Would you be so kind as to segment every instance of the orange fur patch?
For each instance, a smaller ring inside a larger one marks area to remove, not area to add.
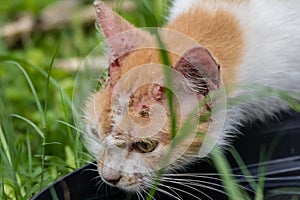
[[[108,88],[106,88],[100,92],[95,93],[90,99],[88,103],[85,108],[87,115],[88,116],[93,118],[97,120],[102,125],[101,127],[104,134],[109,134],[111,131],[112,124],[112,120],[110,115],[111,109],[110,92]]]
[[[223,81],[226,85],[236,83],[238,76],[237,78],[238,67],[241,61],[244,47],[243,34],[238,22],[234,15],[230,13],[220,9],[214,12],[200,8],[194,8],[189,12],[181,15],[170,24],[165,27],[181,33],[192,38],[201,45],[210,51],[213,56],[221,66],[221,72]],[[155,63],[162,63],[159,51],[152,49],[143,49],[129,54],[121,62],[121,68],[114,74],[116,81],[118,79],[134,68],[144,64]],[[104,91],[95,95],[95,99],[91,103],[92,107],[104,109],[96,111],[99,116],[104,118],[98,120],[102,122],[102,129],[105,134],[110,134],[112,122],[110,116],[111,112],[110,108],[111,88],[107,87]],[[149,76],[157,77],[159,73],[164,73],[161,71],[155,69],[155,73],[146,74],[136,73],[135,76],[130,79],[132,82],[136,82]],[[182,45],[182,41],[173,38],[164,37],[163,39],[166,44],[167,45],[176,47]],[[138,124],[144,124],[149,119],[140,119],[130,110],[132,115],[130,116]],[[169,53],[170,63],[174,64],[180,55]],[[206,132],[209,123],[204,123],[199,128],[200,131]],[[128,88],[132,88],[132,83],[126,83],[121,87]],[[229,2],[242,2],[242,0],[233,0]],[[148,42],[156,43],[154,36],[151,41]],[[138,98],[145,94],[136,94]],[[163,142],[168,142],[165,137]],[[196,143],[202,143],[196,139]],[[90,113],[95,111],[89,110]]]
[[[221,65],[222,78],[225,84],[225,85],[235,83],[237,79],[238,66],[241,60],[243,53],[244,46],[243,35],[242,31],[240,27],[237,19],[230,13],[223,10],[219,9],[215,12],[209,11],[204,9],[200,8],[195,8],[189,12],[182,15],[175,19],[171,24],[167,25],[167,28],[178,31],[194,39],[200,44],[209,50],[216,59]]]
[[[244,45],[243,34],[238,22],[234,15],[219,8],[216,12],[210,11],[200,8],[195,8],[189,12],[178,17],[172,23],[167,25],[166,28],[172,29],[192,38],[201,45],[210,51],[213,56],[221,66],[221,73],[224,84],[227,85],[233,84],[237,82],[237,74],[243,54]],[[141,65],[151,63],[162,63],[160,55],[158,50],[148,49],[143,49],[128,55],[121,63],[122,66],[119,71],[118,77],[122,76],[132,69]],[[182,41],[167,36],[163,38],[164,42],[168,45],[174,47],[182,45]],[[169,53],[170,63],[174,64],[180,55]],[[139,80],[144,78],[145,74],[136,74],[136,77],[131,80],[134,82],[139,82]],[[209,122],[203,124],[198,128],[202,131],[206,133]],[[199,146],[200,140],[196,139],[195,141]],[[241,2],[243,1],[236,0],[232,2]],[[155,42],[154,37],[152,42]],[[148,73],[147,76],[151,76]]]
[[[242,59],[244,47],[244,42],[243,33],[235,16],[229,12],[219,9],[215,12],[206,10],[200,7],[199,7],[177,17],[172,23],[167,25],[166,27],[190,37],[210,51],[219,64],[221,64],[221,75],[226,86],[237,82],[238,76],[237,78],[238,67]],[[126,73],[134,67],[150,63],[161,63],[159,52],[156,50],[145,49],[129,54],[122,63],[122,66],[119,72],[119,77]],[[178,46],[182,45],[180,40],[171,37],[163,39],[167,46]],[[169,57],[172,64],[178,59],[178,55],[176,55],[169,53]],[[233,0],[233,2],[243,2],[248,0]],[[153,43],[157,42],[153,39]]]

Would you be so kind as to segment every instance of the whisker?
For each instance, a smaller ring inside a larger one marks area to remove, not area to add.
[[[96,169],[85,169],[81,172],[85,173],[83,172],[98,172],[98,170]]]
[[[97,191],[97,193],[98,195],[101,189],[102,188],[106,186],[106,184],[101,180],[99,180],[96,184],[97,187],[98,185]],[[107,191],[106,189],[106,193],[107,195]],[[98,178],[99,178],[99,177],[98,176]]]
[[[203,185],[204,184],[192,184],[194,183],[183,184],[182,182],[178,181],[168,180],[164,180],[164,182],[172,183],[175,184],[183,186],[191,189],[202,194],[203,195],[212,200],[212,198],[208,196],[208,195],[201,191],[191,186],[199,186],[203,188],[212,189],[211,187]],[[216,190],[215,191],[222,192],[218,190],[217,190],[218,189],[212,188]]]
[[[195,177],[199,178],[215,180],[222,181],[222,179],[221,178],[213,177],[210,176],[219,176],[222,174],[196,174],[193,173],[189,174],[164,174],[164,176],[169,177],[191,177],[195,178]],[[244,179],[250,178],[254,180],[259,180],[260,178],[261,177],[250,176],[238,175],[232,174],[228,174],[231,176],[235,178],[246,178]],[[246,179],[245,181],[247,181]]]
[[[182,185],[186,187],[188,187],[201,193],[202,192],[196,189],[197,188],[189,187],[190,186],[196,186],[212,190],[223,194],[228,195],[225,192],[216,188],[209,186],[208,185],[217,186],[223,188],[224,188],[224,186],[219,184],[203,181],[198,180],[180,179],[162,179],[163,181],[177,184]],[[182,181],[184,182],[188,185],[186,185],[180,182]],[[205,185],[206,183],[207,185]],[[176,181],[178,182],[175,182]]]
[[[156,190],[167,195],[172,197],[178,200],[183,200],[177,192],[176,193],[173,189],[167,188],[169,189],[177,195],[177,196],[174,195],[166,191],[161,188],[157,187],[159,188],[156,188]],[[148,184],[147,187],[151,188],[154,186],[152,184]]]
[[[83,164],[92,164],[93,162],[94,161],[83,159],[78,160],[85,163]]]
[[[177,194],[177,197],[181,199],[182,200],[183,200],[180,196],[174,189],[170,188],[168,189],[171,190],[176,196]],[[161,186],[163,183],[160,183]]]
[[[81,172],[98,172],[98,168],[95,169],[89,168],[85,169]],[[97,167],[98,166],[92,163],[89,164],[91,164]]]
[[[161,183],[159,183],[159,186],[165,187],[169,189],[171,188],[180,192],[190,195],[190,196],[195,198],[196,199],[200,200],[202,199],[192,194],[187,192],[187,191],[174,187],[167,185],[165,185]]]
[[[140,186],[137,186],[137,190],[136,188],[135,193],[137,194],[138,198],[138,200],[141,200],[139,199],[144,200],[143,194],[144,188]]]
[[[164,176],[169,177],[193,177],[209,179],[222,181],[222,179],[221,178],[213,177],[210,176],[219,176],[223,174],[211,173],[183,173],[181,174],[164,174]],[[248,176],[244,175],[228,174],[229,175],[235,178],[245,178],[244,182],[248,182],[247,178],[250,178],[256,181],[260,179],[262,177],[258,176]],[[274,180],[278,180],[278,178],[276,177],[264,177],[264,179],[270,181]]]
[[[95,176],[90,180],[92,180],[99,178],[96,176],[98,175],[100,174],[96,172],[98,171],[91,169],[86,169],[82,171],[82,174],[90,172],[89,173],[91,173],[92,171],[93,174],[96,173],[95,175],[97,175]]]
[[[223,175],[219,173],[181,173],[176,174],[172,173],[174,174],[163,174],[166,176],[185,176],[200,177],[218,176]],[[253,178],[259,178],[256,176],[249,176],[241,175],[231,174],[227,174],[225,175],[229,175],[233,177],[238,177]]]
[[[142,191],[141,195],[142,195],[143,200],[146,200],[146,197],[144,196],[148,194],[146,193],[147,189],[143,188]],[[144,195],[144,194],[146,194]]]
[[[108,191],[108,189],[109,187],[104,181],[103,184],[102,184],[105,189],[106,194],[110,193]]]
[[[140,200],[140,194],[139,190],[136,190],[135,193],[138,198],[138,200]]]
[[[93,181],[99,179],[101,179],[99,181],[103,182],[101,177],[99,176],[97,176],[91,179],[91,181]]]
[[[87,162],[85,163],[90,164],[94,166],[98,166],[96,165],[98,164],[93,161],[82,159],[80,160]],[[94,160],[94,159],[93,158],[93,160]]]
[[[142,200],[145,200],[146,199],[143,194],[144,193],[141,193],[146,191],[143,191],[146,189],[142,189],[142,191],[143,192],[140,192],[139,190],[140,197],[141,195]]]
[[[200,183],[209,184],[213,186],[218,186],[223,188],[227,188],[223,186],[223,185],[215,183],[208,182],[203,180],[204,181],[200,180],[190,179],[185,179],[181,178],[183,179],[176,179],[177,180],[180,181],[191,182],[191,181],[196,183]],[[205,176],[201,176],[200,175],[196,176],[188,176],[186,177],[191,177],[196,178],[194,177],[201,178],[211,180],[221,181],[222,183],[222,179],[214,177]],[[236,183],[235,185],[236,185],[241,188],[250,192],[255,193],[254,191],[246,187]],[[168,178],[174,180],[175,180],[174,178]],[[222,192],[224,191],[220,191],[218,192]],[[168,177],[163,177],[166,178]],[[213,189],[215,189],[214,187]]]
[[[93,178],[90,180],[95,180],[99,179],[95,185],[96,186],[100,185],[104,183],[101,179],[100,176],[97,176]]]
[[[144,192],[146,195],[151,197],[153,199],[151,200],[156,200],[150,193],[145,190],[144,191]]]

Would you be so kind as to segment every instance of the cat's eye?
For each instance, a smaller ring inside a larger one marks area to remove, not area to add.
[[[139,152],[143,153],[147,153],[151,152],[157,147],[158,143],[157,141],[148,141],[146,142],[143,141],[139,142],[135,142],[132,147],[133,147],[133,149]]]

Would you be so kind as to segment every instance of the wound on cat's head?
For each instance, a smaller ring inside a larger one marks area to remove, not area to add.
[[[146,31],[136,29],[130,24],[107,7],[101,1],[96,1],[95,4],[98,22],[107,40],[109,48],[109,82],[97,92],[91,96],[85,107],[85,122],[87,131],[90,138],[88,146],[97,159],[99,173],[103,180],[110,184],[126,190],[135,190],[150,186],[155,177],[156,172],[163,167],[167,170],[177,168],[188,158],[197,155],[203,141],[193,135],[189,135],[173,148],[171,144],[172,117],[169,111],[169,101],[166,95],[167,88],[165,82],[164,70],[159,49],[142,48],[145,43],[157,43],[155,37]],[[171,63],[170,70],[174,71],[173,78],[174,85],[173,92],[173,105],[176,122],[176,130],[180,129],[180,122],[188,116],[186,112],[194,110],[191,99],[194,94],[197,101],[201,101],[212,90],[216,90],[220,84],[220,71],[219,66],[208,50],[200,46],[192,46],[179,55],[169,52],[168,55]],[[167,45],[177,42],[175,38],[162,36],[162,40]],[[204,122],[196,128],[200,130],[206,128],[208,122]],[[182,91],[176,92],[177,84],[184,84]],[[167,153],[171,153],[168,162],[163,166]],[[180,77],[177,81],[176,77]]]

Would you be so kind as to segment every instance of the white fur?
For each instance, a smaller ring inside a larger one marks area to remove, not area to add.
[[[226,10],[234,14],[239,21],[242,30],[244,35],[246,46],[239,70],[239,78],[238,82],[243,86],[248,85],[248,87],[242,87],[236,95],[246,95],[250,98],[257,93],[256,87],[260,85],[273,88],[275,90],[282,90],[286,91],[292,96],[299,100],[300,82],[300,5],[298,0],[251,0],[241,4],[222,1],[187,0],[175,0],[171,9],[170,22],[181,14],[187,12],[192,8],[199,6],[215,11],[219,8]],[[225,123],[224,132],[236,132],[236,128],[244,121],[252,120],[254,118],[263,119],[283,109],[287,109],[288,105],[283,101],[273,92],[270,97],[262,98],[259,99],[254,97],[251,101],[238,104],[228,109]]]
[[[299,1],[295,0],[249,0],[249,3],[229,5],[220,0],[218,6],[235,14],[239,20],[245,38],[246,46],[240,72],[240,82],[251,83],[258,83],[266,86],[275,87],[279,89],[300,91],[300,13]],[[171,20],[183,13],[196,6],[203,6],[213,10],[217,10],[216,3],[203,3],[209,1],[195,0],[186,1],[184,0],[175,0],[171,13]]]

